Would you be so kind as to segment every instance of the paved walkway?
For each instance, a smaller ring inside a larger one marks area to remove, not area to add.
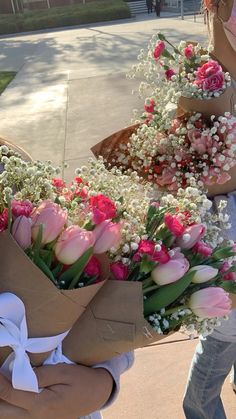
[[[36,159],[51,159],[56,165],[66,161],[70,166],[65,173],[66,178],[71,178],[75,167],[86,161],[90,153],[89,148],[101,139],[128,124],[132,115],[132,109],[141,105],[136,95],[131,96],[131,91],[136,88],[136,83],[126,79],[125,75],[135,61],[140,48],[145,47],[151,35],[158,31],[163,31],[173,42],[182,39],[204,41],[206,37],[206,28],[200,19],[195,24],[192,17],[188,17],[183,21],[177,17],[169,19],[157,19],[147,15],[134,20],[103,25],[93,25],[81,28],[74,28],[15,36],[0,37],[0,70],[17,70],[17,77],[0,97],[1,118],[0,123],[0,136],[4,136],[25,148]],[[176,419],[183,418],[181,402],[189,364],[196,342],[192,340],[155,346],[136,351],[136,363],[132,370],[123,377],[120,399],[104,413],[105,419]],[[226,405],[228,419],[235,419],[235,398],[227,380],[223,394]],[[179,340],[183,335],[175,334]]]

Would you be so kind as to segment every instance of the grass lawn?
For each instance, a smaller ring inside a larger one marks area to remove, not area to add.
[[[20,14],[12,15],[14,14],[0,14],[0,34],[7,34],[26,31],[31,31],[43,29],[84,24],[114,20],[130,17],[130,11],[127,4],[124,0],[90,0],[83,4],[79,4],[63,7],[54,7],[49,9],[30,11]]]
[[[0,71],[0,94],[2,93],[7,86],[14,78],[16,74],[15,72],[8,72]]]

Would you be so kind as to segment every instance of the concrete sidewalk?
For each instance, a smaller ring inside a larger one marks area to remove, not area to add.
[[[50,159],[56,164],[69,163],[69,167],[65,172],[66,179],[71,179],[75,168],[86,161],[90,154],[90,147],[104,137],[129,124],[133,108],[143,105],[135,95],[131,96],[131,91],[137,87],[137,83],[126,79],[125,74],[136,61],[139,50],[145,47],[150,37],[157,31],[163,31],[171,40],[176,42],[181,39],[204,41],[206,37],[206,29],[201,20],[195,24],[191,16],[183,21],[179,18],[165,19],[158,19],[146,16],[145,19],[115,24],[97,25],[73,29],[4,37],[0,38],[0,70],[14,70],[18,72],[16,78],[0,97],[1,118],[0,123],[0,137],[6,137],[27,150],[36,159]],[[136,351],[136,364],[122,379],[121,393],[118,401],[104,413],[105,419],[183,419],[181,402],[188,369],[196,341],[183,341],[175,343],[167,343]],[[227,380],[223,393],[228,419],[235,419],[236,400]],[[183,335],[176,334],[177,339],[183,339]],[[173,340],[173,336],[165,341]]]

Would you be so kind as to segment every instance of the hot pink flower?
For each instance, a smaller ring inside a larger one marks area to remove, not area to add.
[[[229,270],[230,266],[228,262],[226,260],[221,267],[220,270],[220,272],[222,275],[223,280],[230,281],[236,281],[236,272],[226,272]]]
[[[5,208],[0,215],[0,232],[5,231],[3,230],[7,229],[8,223],[8,210]]]
[[[193,46],[192,44],[188,44],[188,46],[183,49],[184,54],[187,59],[193,58],[192,57],[194,52],[193,50]]]
[[[195,292],[191,296],[189,301],[189,305],[190,309],[194,312],[194,314],[201,318],[221,317],[229,314],[231,309],[231,301],[226,292],[222,288],[216,287],[208,287]]]
[[[156,46],[153,53],[153,56],[157,61],[165,49],[165,43],[163,41],[159,41]]]
[[[52,182],[53,186],[57,188],[58,189],[63,189],[66,185],[66,183],[62,180],[64,179],[59,178],[56,178],[52,179]]]
[[[140,262],[141,257],[145,255],[149,256],[149,259],[160,263],[163,264],[167,263],[170,259],[170,257],[167,250],[164,245],[162,245],[160,250],[156,250],[156,244],[154,241],[148,240],[141,240],[137,251],[133,257],[133,260],[138,262],[139,260]]]
[[[170,69],[169,69],[165,71],[165,75],[167,80],[171,80],[171,77],[176,74],[174,70]]]
[[[195,74],[196,74],[196,79],[193,84],[195,84],[204,90],[215,91],[222,89],[224,82],[224,75],[222,69],[222,68],[217,62],[213,60],[209,60],[208,62],[199,67]]]
[[[153,113],[154,111],[155,106],[156,104],[154,100],[152,99],[151,99],[146,102],[148,103],[145,103],[144,107],[145,111],[149,113]]]
[[[213,249],[205,243],[201,241],[199,241],[193,246],[192,250],[194,253],[198,253],[205,257],[211,256],[213,252]]]
[[[129,271],[128,266],[125,265],[121,262],[115,262],[113,263],[112,263],[110,267],[111,267],[111,271],[115,279],[120,280],[126,280],[128,276]]]
[[[116,207],[113,201],[109,199],[109,198],[102,194],[97,194],[99,195],[93,196],[90,199],[90,205],[92,209],[93,215],[93,220],[94,224],[100,224],[102,221],[115,218],[117,214]]]
[[[29,201],[22,201],[12,200],[11,205],[12,213],[14,217],[18,217],[22,215],[29,217],[33,209],[33,204]]]
[[[93,255],[87,264],[84,270],[85,273],[90,277],[99,277],[101,273],[101,265],[98,259]]]
[[[177,236],[181,236],[184,232],[185,228],[183,224],[179,221],[178,216],[174,216],[169,213],[166,213],[164,217],[164,222],[169,231],[175,235],[177,238]]]

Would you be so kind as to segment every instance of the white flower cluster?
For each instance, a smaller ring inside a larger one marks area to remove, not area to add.
[[[7,203],[8,199],[13,197],[18,200],[23,200],[28,199],[32,202],[37,202],[42,199],[53,198],[53,189],[51,179],[60,173],[60,168],[54,168],[50,162],[43,163],[38,161],[24,161],[19,154],[14,152],[4,145],[0,147],[0,202],[3,206]]]

